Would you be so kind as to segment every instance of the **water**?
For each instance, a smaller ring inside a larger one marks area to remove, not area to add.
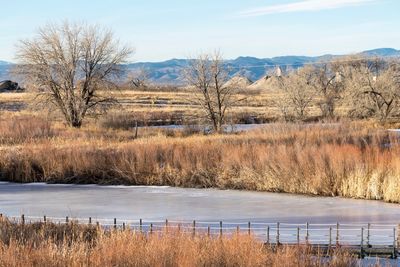
[[[210,126],[200,125],[191,125],[193,126],[179,125],[174,124],[172,125],[151,126],[143,127],[138,127],[141,128],[155,129],[172,130],[183,130],[187,128],[190,128],[194,130],[207,132],[211,132],[212,130]],[[269,124],[234,124],[232,125],[228,125],[224,126],[224,131],[228,133],[229,133],[243,132],[266,127],[271,125]]]
[[[363,223],[367,222],[393,224],[400,223],[400,205],[381,202],[327,197],[312,197],[308,196],[273,193],[207,189],[191,189],[167,187],[135,186],[64,185],[0,183],[0,213],[10,216],[18,216],[22,214],[34,216],[48,216],[63,217],[68,216],[78,218],[114,218],[129,219],[162,220],[166,219],[188,221],[192,220],[244,222],[250,221],[254,222],[311,223],[333,223],[338,221],[342,223]]]

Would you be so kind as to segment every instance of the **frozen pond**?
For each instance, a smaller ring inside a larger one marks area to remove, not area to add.
[[[400,223],[400,205],[381,202],[338,198],[312,197],[286,194],[206,189],[190,189],[166,187],[132,186],[63,185],[28,184],[0,183],[0,213],[10,216],[18,216],[22,214],[34,216],[40,216],[45,215],[59,217],[68,216],[76,218],[110,218],[156,220],[170,219],[177,220],[193,220],[273,222],[301,223],[305,222],[316,223],[330,223],[338,221],[342,223]]]

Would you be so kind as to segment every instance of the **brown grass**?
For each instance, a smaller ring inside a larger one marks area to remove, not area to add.
[[[214,187],[224,189],[238,189],[295,193],[383,200],[393,202],[400,202],[400,150],[398,138],[384,130],[367,128],[353,123],[349,124],[318,124],[312,125],[290,124],[272,124],[263,129],[245,133],[226,135],[187,135],[178,131],[140,131],[139,139],[135,140],[133,131],[107,130],[102,128],[90,127],[79,130],[70,129],[57,125],[35,138],[17,138],[12,142],[0,143],[0,179],[17,182],[97,183],[101,184],[166,185],[188,187]],[[28,123],[22,128],[29,132],[35,132],[35,124]],[[1,128],[0,136],[10,130]]]
[[[12,223],[4,220],[0,224],[0,266],[280,266],[357,266],[357,260],[353,257],[340,250],[334,251],[332,257],[326,258],[321,255],[316,255],[307,247],[284,247],[274,249],[263,244],[247,234],[218,237],[209,237],[200,233],[194,237],[189,233],[173,231],[149,234],[142,234],[131,230],[119,231],[106,231],[102,229],[88,226],[81,226],[71,223],[67,225],[42,224],[24,225]]]

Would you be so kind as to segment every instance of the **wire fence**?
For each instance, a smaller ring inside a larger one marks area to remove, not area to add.
[[[123,220],[115,218],[111,219],[103,218],[76,218],[64,217],[32,216],[22,215],[18,217],[11,217],[7,216],[7,219],[14,222],[26,224],[31,223],[48,223],[65,224],[72,223],[86,225],[95,225],[107,229],[128,229],[145,233],[151,233],[164,232],[170,230],[189,232],[194,235],[201,234],[212,236],[217,236],[239,234],[250,234],[262,241],[269,244],[305,244],[335,246],[359,246],[363,247],[382,246],[391,247],[397,250],[400,246],[400,224],[358,223],[292,223],[270,222],[245,222],[223,221],[208,221],[160,220],[127,219]]]

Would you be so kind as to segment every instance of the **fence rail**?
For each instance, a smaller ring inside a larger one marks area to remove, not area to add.
[[[400,224],[358,223],[298,223],[266,222],[203,221],[155,220],[130,219],[122,220],[115,218],[111,219],[99,218],[73,218],[67,217],[30,216],[22,215],[17,217],[13,217],[7,216],[7,219],[13,222],[25,224],[34,223],[50,223],[65,224],[72,223],[86,225],[93,225],[100,226],[106,229],[129,229],[147,234],[163,232],[170,230],[175,230],[189,232],[194,235],[203,234],[210,236],[218,236],[239,234],[251,234],[263,242],[274,246],[283,244],[288,245],[295,245],[306,244],[330,249],[340,247],[352,247],[360,250],[361,256],[368,251],[373,254],[387,254],[392,257],[396,258],[399,252],[400,244]],[[0,218],[4,216],[0,213]]]

